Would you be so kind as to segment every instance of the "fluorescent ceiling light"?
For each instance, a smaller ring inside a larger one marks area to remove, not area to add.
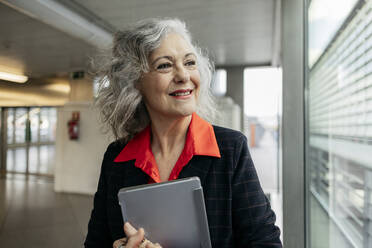
[[[12,82],[21,83],[25,83],[28,79],[28,77],[23,75],[18,75],[5,72],[0,72],[0,80],[10,81]]]

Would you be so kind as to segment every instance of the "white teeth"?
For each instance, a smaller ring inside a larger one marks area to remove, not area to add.
[[[174,93],[175,96],[184,96],[192,94],[191,93],[189,90],[188,92],[184,92]]]

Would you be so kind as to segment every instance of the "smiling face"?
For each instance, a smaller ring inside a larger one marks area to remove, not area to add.
[[[196,56],[191,47],[179,34],[173,33],[169,33],[162,41],[159,47],[152,52],[149,58],[149,72],[143,74],[139,82],[139,89],[144,99],[144,101],[151,118],[154,116],[173,117],[187,116],[196,111],[197,100],[199,92],[200,80],[200,75],[198,70]]]

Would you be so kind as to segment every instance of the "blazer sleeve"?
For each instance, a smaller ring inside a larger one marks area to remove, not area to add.
[[[94,203],[93,208],[89,222],[88,227],[88,231],[86,239],[84,245],[87,248],[112,248],[113,241],[110,235],[107,218],[106,205],[107,189],[107,185],[106,178],[107,168],[110,162],[110,145],[105,153],[101,169],[98,185],[97,191],[94,196]]]
[[[262,190],[255,168],[248,149],[246,136],[242,135],[236,145],[235,149],[234,164],[235,166],[232,179],[232,217],[234,233],[234,238],[236,247],[250,247],[254,248],[267,247],[282,247],[280,239],[280,230],[275,224],[276,217],[274,212],[272,210],[269,202]]]

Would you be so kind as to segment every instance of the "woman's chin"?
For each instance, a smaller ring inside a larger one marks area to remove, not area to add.
[[[191,116],[196,110],[195,108],[183,108],[185,109],[181,109],[175,110],[170,112],[169,115],[173,117],[180,118]]]
[[[192,115],[196,110],[196,108],[192,107],[188,108],[186,108],[181,110],[180,113],[181,115],[186,117],[187,116]]]

